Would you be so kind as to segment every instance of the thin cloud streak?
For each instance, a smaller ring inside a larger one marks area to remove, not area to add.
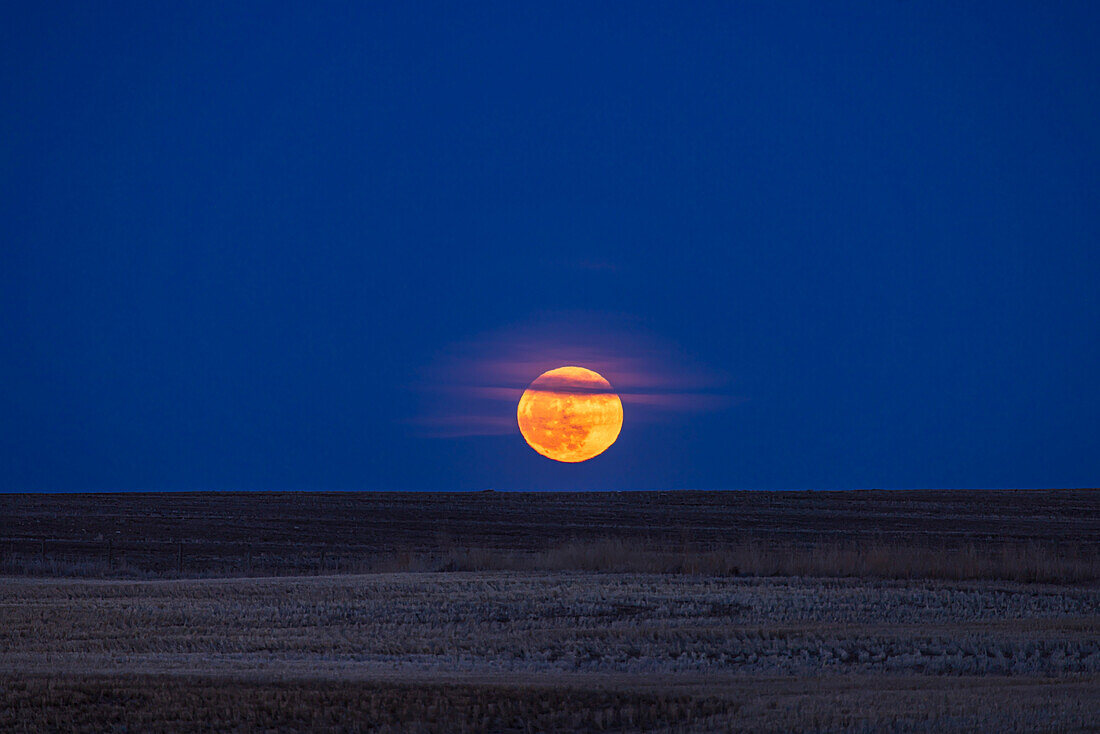
[[[462,414],[427,416],[414,419],[409,423],[416,427],[422,435],[438,438],[459,438],[479,436],[506,435],[518,432],[515,416],[489,415]]]
[[[548,386],[566,393],[614,393],[621,397],[630,422],[658,422],[672,418],[676,414],[723,410],[745,400],[730,391],[730,379],[717,371],[699,366],[675,348],[645,335],[632,325],[596,318],[589,314],[568,314],[533,324],[487,334],[452,346],[423,370],[420,381],[412,387],[422,397],[423,415],[413,422],[424,435],[445,437],[508,434],[518,431],[514,409],[524,391],[541,373],[570,364],[600,373],[611,384],[611,391],[589,384],[573,384],[567,380]]]

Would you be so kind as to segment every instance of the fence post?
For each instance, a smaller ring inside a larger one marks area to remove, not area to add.
[[[107,544],[107,558],[108,568],[112,569],[114,566],[113,539],[108,539]]]
[[[40,559],[43,563],[45,561],[46,553],[46,542],[45,538],[42,538],[40,546]]]
[[[325,559],[325,555],[326,555],[324,550],[322,550],[320,556],[318,566],[318,573],[319,575],[323,572]]]
[[[182,576],[183,568],[183,543],[179,541],[177,549],[177,574]]]

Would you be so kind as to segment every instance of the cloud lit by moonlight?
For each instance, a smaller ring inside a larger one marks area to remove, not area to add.
[[[729,377],[695,363],[677,347],[653,338],[630,322],[584,314],[561,314],[486,334],[449,346],[421,371],[419,381],[413,386],[421,399],[421,412],[414,422],[419,432],[428,436],[453,437],[517,433],[516,407],[527,386],[539,375],[564,365],[578,365],[600,374],[612,384],[631,423],[661,421],[678,413],[720,410],[741,401],[731,393]]]

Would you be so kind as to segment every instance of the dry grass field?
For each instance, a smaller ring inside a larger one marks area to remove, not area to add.
[[[1092,493],[815,493],[704,495],[209,495],[1,496],[0,545],[7,547],[0,587],[0,731],[729,731],[1096,731],[1100,715],[1100,593],[1096,556],[1100,503]],[[853,520],[863,509],[876,525]],[[98,558],[109,536],[111,558]]]
[[[800,579],[721,579],[703,576],[582,573],[522,574],[496,572],[165,581],[8,580],[0,592],[4,623],[0,645],[4,730],[77,729],[97,731],[116,721],[131,729],[223,730],[280,727],[443,731],[583,729],[762,730],[1087,730],[1100,716],[1100,590],[1031,584]]]
[[[1086,490],[1028,491],[975,491],[486,493],[196,493],[174,494],[0,494],[0,574],[138,578],[343,573],[397,570],[493,569],[667,571],[726,573],[857,575],[1066,581],[1100,579],[1100,493]]]

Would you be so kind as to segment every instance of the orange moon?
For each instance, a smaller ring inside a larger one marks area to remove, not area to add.
[[[544,372],[530,384],[522,395],[517,408],[517,417],[520,430],[525,440],[536,452],[556,461],[574,463],[585,461],[603,452],[614,443],[620,433],[623,421],[622,403],[608,381],[596,372],[578,366],[565,366]]]

